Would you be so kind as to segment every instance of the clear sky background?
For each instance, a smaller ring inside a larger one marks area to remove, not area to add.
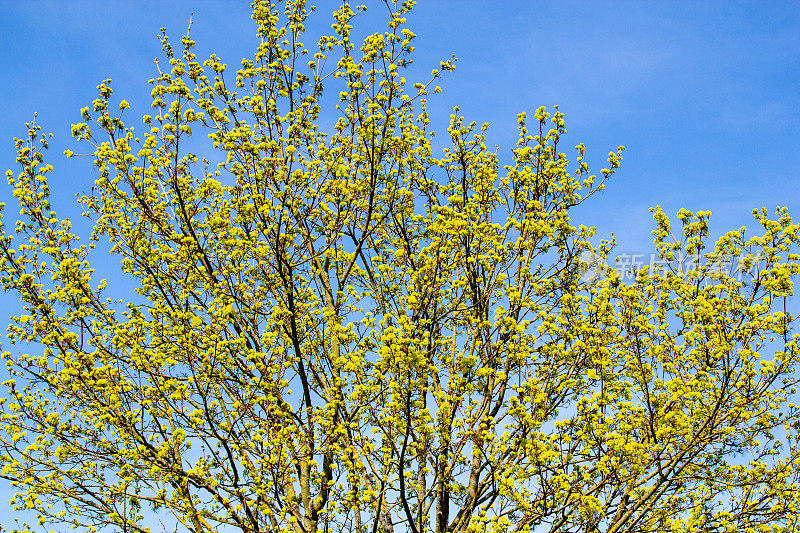
[[[468,120],[490,123],[489,137],[506,159],[517,137],[516,113],[556,104],[566,113],[569,147],[583,141],[590,149],[589,161],[597,171],[604,166],[604,155],[621,144],[627,146],[622,167],[605,192],[580,212],[580,222],[596,225],[601,236],[616,234],[620,251],[649,253],[651,223],[648,208],[660,203],[669,214],[681,208],[711,210],[714,234],[750,223],[753,207],[785,205],[799,218],[798,184],[800,153],[800,6],[793,2],[677,2],[473,1],[421,0],[410,22],[417,36],[416,68],[420,79],[443,59],[458,56],[457,70],[440,82],[444,92],[431,98],[434,129],[444,133],[451,108],[457,104]],[[130,100],[133,113],[147,113],[150,88],[145,81],[156,74],[153,58],[161,57],[157,31],[163,25],[176,43],[185,30],[189,12],[194,12],[193,34],[200,58],[216,52],[233,70],[256,44],[248,1],[73,1],[0,0],[0,168],[14,168],[13,136],[25,136],[25,125],[37,111],[44,130],[54,133],[51,150],[53,203],[60,215],[79,217],[74,194],[90,189],[94,176],[88,160],[64,159],[63,149],[81,152],[69,135],[70,124],[80,121],[78,109],[91,103],[101,79],[112,78],[116,96]],[[355,23],[361,33],[383,30],[383,6],[375,0],[362,0],[370,10]],[[334,0],[316,0],[320,10],[309,30],[315,37],[329,25],[327,14],[339,3]],[[7,203],[5,222],[12,225],[17,212],[7,184],[1,180],[0,200]],[[0,517],[4,514],[6,488],[0,483]]]
[[[442,59],[458,56],[457,70],[442,81],[443,93],[431,99],[435,128],[444,133],[451,108],[458,104],[467,119],[492,124],[489,134],[506,158],[516,139],[516,113],[558,103],[567,116],[568,144],[587,143],[594,169],[603,168],[605,153],[621,144],[627,147],[622,168],[603,195],[584,210],[580,221],[596,225],[601,235],[617,234],[620,250],[650,252],[650,206],[661,204],[669,214],[682,207],[711,210],[714,233],[749,223],[752,207],[795,206],[800,148],[798,85],[800,78],[800,10],[794,2],[574,2],[421,0],[410,23],[418,36],[416,67],[421,78]],[[64,160],[62,150],[76,147],[69,135],[69,124],[80,121],[78,111],[96,96],[95,86],[105,77],[113,78],[116,96],[130,100],[136,112],[147,112],[149,88],[145,81],[156,74],[153,59],[161,55],[157,32],[162,25],[176,41],[185,30],[189,12],[194,12],[193,34],[201,57],[215,51],[233,68],[251,53],[255,42],[248,1],[80,1],[58,2],[0,0],[0,168],[13,167],[12,137],[24,135],[24,124],[37,112],[44,129],[53,133],[53,188],[59,213],[75,215],[74,194],[90,187],[93,180],[88,160]],[[369,11],[355,23],[362,32],[382,30],[384,7],[376,0],[365,0]],[[339,3],[334,0],[318,0],[319,11],[309,29],[315,36],[329,26],[327,14]],[[0,183],[0,200],[10,199],[9,189]]]
[[[622,168],[606,191],[584,210],[580,221],[597,225],[600,235],[616,234],[620,250],[650,252],[650,206],[661,204],[669,214],[680,208],[711,210],[714,233],[749,223],[752,207],[798,206],[797,184],[800,156],[800,10],[795,2],[577,2],[421,0],[410,23],[418,36],[416,65],[421,78],[442,59],[458,56],[457,70],[442,81],[443,93],[431,98],[435,128],[444,133],[452,106],[459,105],[467,119],[492,124],[489,134],[506,158],[516,139],[516,113],[558,103],[566,115],[569,145],[586,142],[594,169],[601,169],[607,152],[621,144],[627,146]],[[251,55],[255,41],[248,1],[74,1],[0,0],[0,168],[13,167],[12,137],[25,135],[24,123],[37,111],[44,129],[53,133],[53,185],[58,213],[76,215],[74,193],[88,189],[94,180],[88,160],[66,160],[60,153],[67,148],[78,151],[69,135],[69,125],[80,120],[78,111],[96,96],[95,86],[105,77],[112,77],[116,96],[130,100],[134,112],[147,113],[149,89],[146,80],[155,76],[154,58],[161,56],[157,30],[164,25],[176,42],[185,29],[189,13],[194,12],[193,34],[201,57],[215,51],[234,69],[242,57]],[[362,32],[382,30],[384,7],[376,0],[365,0],[369,12],[355,23]],[[319,10],[309,31],[315,36],[329,26],[327,14],[339,3],[335,0],[316,0]],[[0,182],[0,200],[8,202],[10,189]]]

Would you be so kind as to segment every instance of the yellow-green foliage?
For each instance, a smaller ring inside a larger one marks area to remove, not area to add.
[[[798,532],[798,411],[792,402],[799,340],[786,304],[797,271],[798,227],[784,210],[754,213],[763,231],[747,240],[742,229],[709,243],[708,213],[679,212],[680,232],[659,207],[654,210],[656,248],[666,262],[677,255],[712,252],[732,257],[760,256],[762,269],[751,280],[703,267],[690,273],[643,270],[630,282],[611,275],[582,281],[577,258],[584,252],[608,257],[611,243],[591,244],[595,229],[571,225],[570,210],[601,189],[620,164],[621,146],[598,176],[590,174],[581,143],[574,166],[559,149],[565,127],[562,113],[539,108],[531,121],[519,115],[519,138],[509,167],[485,144],[485,129],[452,114],[444,155],[434,156],[425,97],[452,62],[444,61],[425,84],[404,79],[415,39],[404,18],[414,2],[390,3],[388,29],[357,44],[350,39],[356,8],[346,4],[334,13],[333,33],[311,48],[301,42],[308,8],[303,0],[280,3],[258,0],[252,6],[261,44],[234,74],[215,56],[199,61],[188,33],[177,50],[162,36],[166,59],[152,83],[152,114],[144,116],[144,131],[127,126],[121,118],[129,103],[113,104],[109,79],[71,132],[92,151],[98,179],[80,202],[94,225],[93,240],[105,240],[138,293],[118,302],[120,283],[93,278],[91,251],[51,209],[44,154],[47,144],[35,123],[17,144],[20,171],[7,173],[22,216],[0,236],[1,285],[25,306],[10,324],[3,357],[12,375],[0,398],[0,474],[18,489],[12,509],[32,510],[59,532],[72,525],[80,531],[307,532],[585,532]],[[205,161],[186,148],[190,135],[209,140]]]

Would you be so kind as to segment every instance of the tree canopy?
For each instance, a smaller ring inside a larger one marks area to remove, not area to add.
[[[627,277],[601,265],[611,258],[614,242],[595,239],[595,229],[572,223],[574,209],[603,188],[620,165],[623,147],[609,153],[607,167],[591,174],[582,143],[569,158],[563,151],[564,115],[557,109],[518,115],[519,142],[505,152],[487,147],[484,127],[451,114],[444,151],[437,155],[426,100],[453,61],[444,61],[422,82],[406,81],[415,36],[405,18],[415,2],[387,2],[387,28],[355,43],[351,33],[361,7],[344,2],[333,14],[332,32],[310,47],[302,42],[311,7],[302,0],[254,1],[258,45],[233,74],[217,55],[198,60],[189,31],[175,48],[162,29],[164,58],[152,85],[152,111],[136,129],[122,121],[128,102],[114,100],[108,79],[71,133],[89,152],[96,179],[79,200],[94,228],[83,243],[50,203],[46,137],[34,122],[17,145],[19,170],[7,174],[21,217],[0,234],[0,284],[22,304],[10,323],[2,357],[10,374],[0,398],[0,475],[17,488],[13,510],[34,512],[43,526],[83,531],[402,532],[795,532],[800,529],[796,386],[799,355],[790,298],[798,268],[798,228],[785,209],[753,211],[758,231],[733,230],[712,241],[708,212],[679,211],[674,218],[653,207],[655,263]],[[92,257],[108,252],[118,259],[127,282],[95,278]],[[759,265],[751,276],[720,266],[727,257]],[[596,258],[597,275],[585,276],[584,258]],[[134,285],[135,293],[119,296],[119,288]]]

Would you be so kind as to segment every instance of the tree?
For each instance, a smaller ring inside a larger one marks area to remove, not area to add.
[[[519,115],[519,141],[502,169],[500,155],[486,146],[485,130],[453,113],[443,156],[435,157],[425,100],[436,79],[454,65],[445,60],[425,84],[405,81],[415,38],[404,19],[414,2],[389,3],[388,31],[368,36],[357,51],[350,32],[357,9],[345,2],[333,15],[333,30],[312,52],[300,41],[310,10],[303,0],[253,2],[260,44],[231,79],[219,57],[198,61],[188,31],[177,53],[163,31],[162,44],[169,66],[151,81],[153,114],[144,116],[145,131],[140,136],[121,119],[128,102],[113,105],[110,79],[98,85],[99,95],[71,134],[91,147],[97,179],[80,201],[94,226],[88,247],[52,209],[47,182],[46,138],[34,122],[17,145],[19,173],[7,173],[22,219],[0,236],[1,283],[25,308],[10,324],[4,359],[12,375],[0,400],[2,476],[18,488],[13,509],[36,511],[41,523],[97,531],[390,532],[519,532],[798,531],[800,413],[794,403],[799,350],[789,300],[798,270],[798,227],[784,209],[753,211],[762,232],[747,239],[743,228],[711,241],[707,212],[679,211],[676,231],[661,208],[653,208],[655,248],[660,260],[627,278],[609,269],[587,278],[580,258],[609,259],[613,242],[593,243],[595,229],[571,225],[572,210],[602,188],[620,164],[622,147],[611,153],[598,178],[590,172],[580,143],[574,170],[559,143],[565,131],[564,113],[538,108],[530,130],[524,113]],[[92,250],[103,239],[137,289],[121,300],[109,298],[120,285],[93,277]],[[727,258],[750,260],[760,267],[751,277],[718,267]],[[188,151],[189,138],[199,128],[211,139],[205,158]],[[684,255],[696,259],[692,269],[682,268]]]

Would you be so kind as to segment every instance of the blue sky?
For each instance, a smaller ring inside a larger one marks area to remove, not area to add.
[[[457,104],[468,120],[490,123],[489,140],[506,156],[516,140],[516,113],[558,103],[566,115],[569,145],[586,142],[594,169],[603,167],[605,153],[621,144],[627,147],[622,168],[602,195],[580,212],[581,222],[596,225],[602,237],[615,232],[621,251],[650,252],[650,206],[661,204],[669,214],[682,208],[711,210],[715,234],[749,223],[752,207],[785,205],[799,217],[797,185],[800,156],[800,11],[793,2],[604,2],[468,1],[422,0],[410,22],[418,37],[416,67],[421,74],[455,54],[459,59],[456,70],[441,82],[444,92],[431,100],[434,128],[444,133],[451,108]],[[12,137],[25,135],[24,123],[39,113],[38,123],[54,134],[51,154],[54,206],[59,213],[76,218],[75,193],[89,189],[94,178],[87,160],[66,160],[60,153],[67,148],[79,151],[69,135],[70,124],[79,121],[79,109],[92,101],[100,79],[112,77],[116,95],[129,100],[136,111],[145,112],[150,88],[145,81],[155,75],[153,59],[161,55],[157,32],[162,25],[175,40],[185,31],[189,12],[194,11],[193,33],[201,58],[214,51],[232,66],[251,53],[255,40],[247,1],[76,1],[0,0],[0,168],[14,168]],[[381,6],[374,0],[362,0],[371,9],[359,22],[361,31],[382,31]],[[0,182],[0,201],[7,202],[6,223],[12,223],[16,213],[9,188]],[[327,27],[329,20],[323,16],[310,26],[313,35]],[[332,11],[338,1],[317,0],[321,13]],[[0,501],[7,500],[4,486],[0,486]]]
[[[800,11],[795,3],[691,2],[606,2],[466,1],[422,0],[410,22],[418,36],[416,65],[420,75],[454,53],[459,59],[456,70],[441,82],[444,92],[431,100],[435,127],[443,132],[452,106],[459,105],[467,119],[491,123],[490,138],[506,155],[516,139],[516,113],[558,103],[566,114],[569,145],[586,142],[596,170],[603,166],[605,153],[621,144],[627,147],[622,169],[605,192],[581,214],[605,236],[614,231],[622,249],[649,252],[650,206],[660,203],[668,213],[682,208],[711,210],[714,233],[748,223],[752,207],[797,204],[795,189],[800,157],[800,117],[797,90],[800,77]],[[243,1],[109,1],[0,1],[0,114],[0,161],[4,170],[13,164],[12,136],[24,134],[24,124],[37,111],[44,129],[53,132],[54,188],[60,213],[75,215],[74,194],[89,187],[93,179],[87,161],[64,160],[61,150],[75,147],[69,136],[69,124],[79,121],[78,110],[93,100],[97,83],[105,77],[113,78],[116,95],[134,103],[134,111],[146,112],[149,79],[156,72],[152,60],[160,55],[157,31],[163,25],[176,40],[184,32],[189,13],[194,10],[193,34],[201,54],[216,52],[232,66],[251,51],[254,41],[248,3]],[[375,0],[357,24],[362,31],[381,31],[383,6]],[[324,15],[311,24],[312,34],[325,29],[329,20]],[[335,8],[336,0],[318,1],[320,15]],[[0,200],[10,198],[8,188],[0,188]]]

